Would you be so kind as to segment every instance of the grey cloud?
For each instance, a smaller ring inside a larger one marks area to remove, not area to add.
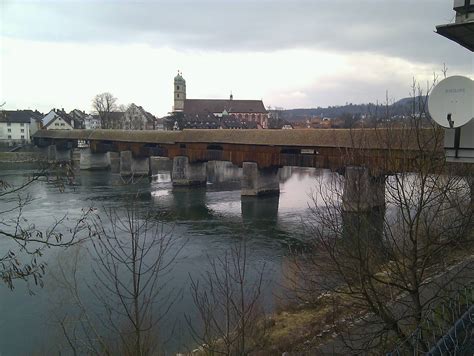
[[[391,55],[420,62],[437,63],[446,62],[450,65],[472,70],[472,53],[434,33],[435,25],[450,22],[454,13],[451,7],[451,1],[441,0],[432,1],[424,0],[411,1],[407,0],[391,1],[370,0],[354,1],[345,0],[303,1],[221,1],[128,2],[120,1],[44,3],[7,3],[4,18],[3,33],[8,36],[37,40],[89,42],[142,42],[157,46],[166,46],[183,49],[230,51],[270,51],[293,48],[309,48],[345,52],[355,52],[359,51]]]

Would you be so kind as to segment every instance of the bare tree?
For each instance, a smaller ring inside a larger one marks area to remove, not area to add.
[[[83,210],[80,218],[71,223],[68,218],[67,214],[57,217],[54,223],[46,228],[39,227],[39,222],[31,220],[27,213],[28,206],[34,201],[28,190],[40,181],[52,180],[60,191],[64,189],[64,169],[59,169],[54,176],[55,166],[47,163],[44,168],[39,169],[33,176],[27,178],[19,184],[14,185],[5,180],[0,178],[0,238],[4,249],[0,255],[0,279],[8,288],[13,289],[15,280],[22,280],[28,282],[32,279],[36,285],[43,286],[43,277],[45,273],[46,264],[41,258],[46,250],[53,247],[64,248],[72,246],[82,241],[86,236],[82,235],[86,226],[85,221],[90,213],[90,209]]]
[[[69,348],[76,354],[117,355],[153,355],[162,353],[159,324],[177,298],[179,291],[171,290],[165,291],[168,280],[167,276],[183,245],[177,243],[168,229],[151,215],[132,202],[123,210],[111,209],[106,211],[104,218],[98,213],[90,221],[90,239],[85,247],[85,257],[92,261],[93,282],[86,283],[81,279],[78,264],[84,258],[78,253],[69,268],[63,263],[59,269],[58,283],[66,292],[67,300],[65,305],[75,305],[75,313],[58,314],[59,323],[68,343]],[[84,296],[85,292],[92,294],[95,307]]]
[[[113,128],[113,123],[111,119],[111,112],[114,112],[117,108],[116,101],[118,100],[110,92],[106,92],[104,93],[98,94],[94,97],[92,101],[92,105],[93,109],[100,118],[101,126],[102,129],[108,129]]]
[[[412,351],[428,352],[428,334],[431,339],[435,331],[430,329],[426,319],[428,312],[456,289],[472,279],[473,262],[471,255],[474,247],[473,224],[473,206],[471,201],[472,167],[454,171],[443,159],[443,131],[434,124],[428,129],[423,115],[427,97],[418,86],[413,84],[414,100],[412,117],[405,127],[405,135],[401,136],[389,127],[375,129],[378,137],[385,142],[391,155],[376,169],[372,169],[372,182],[379,180],[384,186],[385,205],[370,209],[363,209],[368,197],[361,193],[352,197],[352,204],[360,208],[351,211],[344,207],[344,186],[348,184],[339,175],[330,182],[324,181],[317,187],[311,217],[306,226],[312,234],[306,252],[295,254],[294,267],[297,276],[292,281],[296,290],[295,295],[307,302],[318,303],[323,298],[329,298],[339,304],[339,317],[343,322],[335,323],[344,344],[331,343],[339,348],[348,347],[353,352],[386,351],[397,342],[410,339]],[[395,167],[401,163],[407,168],[398,172],[387,172],[385,166]],[[363,192],[363,176],[355,181],[359,192]],[[423,330],[416,340],[408,338],[416,330]],[[369,170],[361,167],[361,175]]]
[[[261,302],[265,265],[263,264],[256,268],[250,266],[248,258],[247,244],[242,242],[233,246],[220,257],[209,259],[209,269],[201,275],[199,279],[191,278],[191,292],[197,312],[197,317],[185,316],[195,341],[201,345],[202,352],[207,355],[247,355],[263,346],[265,333],[265,326],[264,313]],[[251,271],[257,274],[251,277]],[[196,326],[195,319],[200,321]]]

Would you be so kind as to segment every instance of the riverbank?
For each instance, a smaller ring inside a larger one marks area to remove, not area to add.
[[[373,315],[366,310],[360,309],[360,304],[351,302],[349,298],[327,293],[318,297],[314,303],[289,303],[285,305],[280,305],[277,311],[266,317],[265,324],[264,339],[259,341],[265,346],[250,354],[255,356],[274,355],[296,356],[305,355],[345,355],[351,352],[344,341],[348,331],[363,328],[357,321],[364,319],[376,319]],[[450,285],[449,290],[453,291],[470,281],[474,281],[474,246],[471,245],[468,249],[451,254],[447,259],[447,264],[443,270],[433,271],[427,281],[427,286],[421,291],[425,294],[429,294],[433,291],[428,285],[447,285],[453,283],[451,277],[456,276],[456,288]],[[395,296],[390,303],[396,308],[397,304],[404,305],[409,302],[404,295]],[[186,355],[202,356],[207,354],[202,347]],[[394,339],[388,344],[393,344],[394,350],[398,342]],[[387,350],[381,349],[379,354],[385,354]]]
[[[0,163],[28,163],[41,161],[45,161],[47,158],[44,152],[36,151],[29,151],[25,152],[21,151],[19,152],[0,152]]]

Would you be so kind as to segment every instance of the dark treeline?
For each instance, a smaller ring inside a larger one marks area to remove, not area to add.
[[[348,103],[344,105],[324,107],[310,108],[302,108],[283,110],[279,111],[279,117],[290,122],[295,122],[318,116],[320,117],[339,118],[346,114],[355,115],[365,115],[371,117],[379,117],[384,115],[387,111],[387,107],[386,103],[379,103],[357,104]],[[402,116],[413,112],[413,106],[415,102],[415,112],[420,112],[418,107],[420,102],[419,98],[408,97],[395,102],[388,105],[388,110],[392,116]]]

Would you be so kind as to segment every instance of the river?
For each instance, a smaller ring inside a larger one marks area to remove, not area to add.
[[[176,299],[165,319],[168,326],[160,328],[167,333],[171,324],[176,326],[166,345],[167,353],[172,353],[192,344],[183,316],[193,314],[193,305],[189,290],[189,277],[198,278],[208,267],[207,260],[220,256],[236,242],[246,238],[252,267],[265,263],[265,300],[267,311],[272,311],[279,298],[274,295],[281,295],[282,264],[290,246],[304,238],[302,222],[310,213],[308,208],[312,203],[312,192],[319,178],[328,179],[333,173],[321,170],[285,167],[280,174],[280,197],[252,198],[241,199],[240,193],[239,170],[227,167],[225,172],[214,172],[205,188],[172,188],[169,172],[164,172],[150,179],[145,178],[132,183],[123,181],[120,176],[106,172],[77,172],[73,185],[66,185],[64,191],[52,182],[43,181],[35,183],[22,191],[22,195],[29,194],[33,200],[25,208],[24,215],[30,223],[34,222],[37,228],[46,229],[65,215],[67,219],[61,227],[67,235],[67,228],[81,215],[82,209],[93,207],[100,214],[109,208],[122,208],[131,197],[136,197],[141,207],[157,213],[181,245],[182,249],[169,274],[167,289],[179,291],[180,297]],[[49,249],[42,258],[48,263],[43,289],[30,283],[31,294],[25,282],[16,281],[14,290],[10,291],[4,284],[0,284],[0,355],[51,354],[66,350],[65,341],[58,326],[58,311],[67,312],[68,303],[58,285],[58,261],[66,261],[73,257],[74,249]],[[32,174],[33,170],[0,168],[0,179],[17,186]],[[90,278],[88,259],[84,258],[80,263],[80,276],[86,280]],[[9,241],[0,241],[0,249],[5,250],[9,245]],[[92,297],[90,291],[84,290],[85,298]]]

